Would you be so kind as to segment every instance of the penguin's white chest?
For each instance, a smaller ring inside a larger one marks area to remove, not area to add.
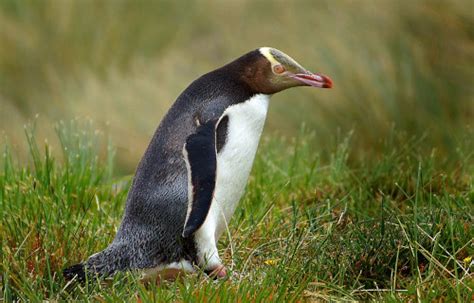
[[[214,197],[209,214],[216,223],[215,239],[217,240],[225,229],[232,216],[239,201],[243,194],[252,166],[260,139],[268,109],[269,99],[268,95],[259,94],[245,102],[234,105],[226,109],[222,117],[228,116],[228,124],[226,140],[224,146],[217,155],[217,168],[216,183]]]

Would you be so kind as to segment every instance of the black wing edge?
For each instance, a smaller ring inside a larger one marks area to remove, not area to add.
[[[194,134],[188,137],[184,146],[183,153],[186,161],[188,172],[188,211],[182,235],[184,238],[188,237],[201,227],[205,220],[209,211],[213,197],[215,188],[217,163],[216,146],[216,128],[217,120],[213,120],[199,126]]]

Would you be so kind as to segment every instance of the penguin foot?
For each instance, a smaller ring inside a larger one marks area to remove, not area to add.
[[[210,277],[216,279],[222,279],[226,277],[227,275],[227,271],[224,265],[218,265],[217,267],[206,270],[205,271],[206,274]]]

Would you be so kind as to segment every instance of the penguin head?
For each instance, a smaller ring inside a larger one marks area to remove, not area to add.
[[[269,94],[273,94],[292,87],[301,86],[310,86],[320,88],[332,88],[332,80],[327,76],[317,73],[313,73],[307,70],[298,63],[292,58],[283,52],[271,47],[263,47],[251,52],[236,60],[245,69],[241,73],[244,80],[255,92]]]

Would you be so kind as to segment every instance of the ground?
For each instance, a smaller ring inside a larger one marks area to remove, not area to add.
[[[473,164],[469,138],[460,142],[458,160],[452,161],[437,154],[423,152],[423,139],[407,138],[401,135],[387,143],[384,151],[378,158],[351,157],[351,133],[325,151],[314,151],[310,143],[313,134],[303,130],[295,139],[263,138],[245,195],[219,245],[220,252],[229,272],[228,278],[216,281],[201,273],[188,275],[177,281],[142,284],[137,273],[118,274],[110,281],[94,282],[84,286],[66,284],[61,275],[61,270],[103,248],[111,241],[119,224],[131,176],[121,177],[113,175],[113,148],[109,146],[105,155],[99,151],[99,136],[65,125],[56,129],[62,145],[62,154],[54,158],[48,145],[37,144],[31,131],[26,132],[30,147],[30,164],[18,163],[6,146],[0,180],[2,279],[3,300],[82,300],[114,302],[118,300],[159,301],[319,301],[368,299],[394,301],[451,301],[466,302],[472,299],[474,286],[473,273]]]

